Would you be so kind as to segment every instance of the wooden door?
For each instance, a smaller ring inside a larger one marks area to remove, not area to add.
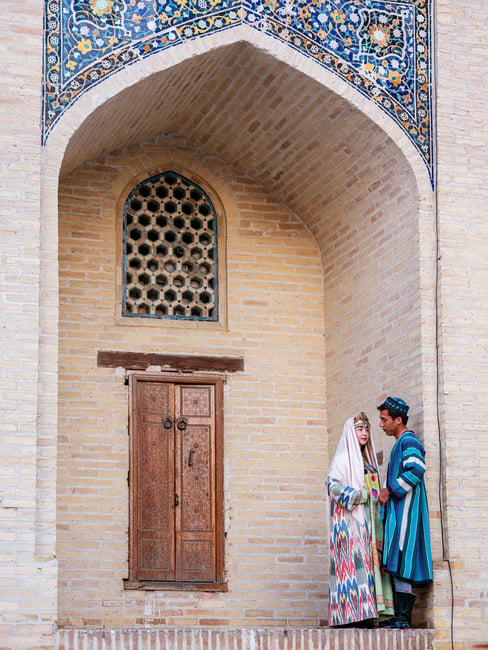
[[[222,445],[219,441],[216,397],[220,394],[218,381],[170,381],[133,374],[130,379],[131,404],[130,506],[130,583],[142,581],[174,583],[216,583],[222,580]]]

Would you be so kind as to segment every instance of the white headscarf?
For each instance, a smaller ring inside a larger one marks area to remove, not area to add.
[[[357,490],[361,489],[364,485],[364,459],[378,472],[377,459],[371,432],[368,441],[365,446],[364,453],[364,458],[361,452],[361,448],[355,431],[354,422],[354,417],[349,417],[344,424],[343,432],[327,474],[327,480],[334,479],[347,486]],[[352,512],[353,516],[360,521],[364,522],[364,508],[355,507]]]

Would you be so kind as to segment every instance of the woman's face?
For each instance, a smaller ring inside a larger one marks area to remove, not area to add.
[[[361,447],[367,444],[370,434],[369,429],[367,426],[363,425],[359,425],[355,427],[355,432],[359,443]]]

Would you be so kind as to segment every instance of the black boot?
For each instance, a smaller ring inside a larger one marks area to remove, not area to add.
[[[411,616],[416,597],[416,595],[412,593],[395,592],[394,596],[395,610],[394,618],[381,625],[382,628],[391,629],[405,629],[412,628]]]

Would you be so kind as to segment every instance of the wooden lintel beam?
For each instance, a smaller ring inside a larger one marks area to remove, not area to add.
[[[166,369],[193,371],[205,371],[238,372],[244,370],[244,359],[240,357],[227,357],[149,353],[99,350],[97,354],[97,366],[109,368],[123,367],[128,370],[145,370],[151,366],[159,366]]]

